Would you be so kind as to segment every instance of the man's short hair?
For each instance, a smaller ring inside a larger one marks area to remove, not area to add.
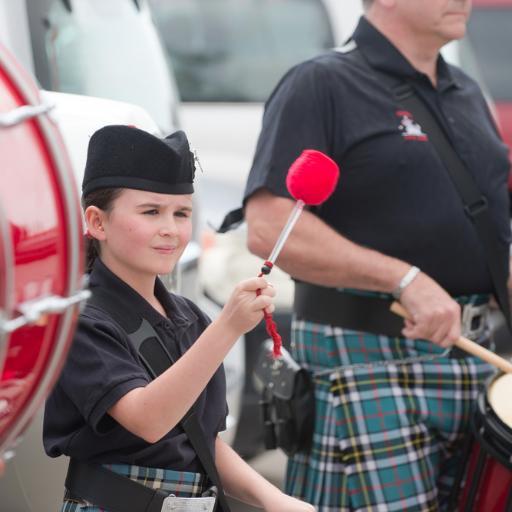
[[[370,7],[374,0],[362,0],[363,6],[364,9],[368,9]]]

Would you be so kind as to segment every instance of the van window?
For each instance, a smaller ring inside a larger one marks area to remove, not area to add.
[[[167,66],[165,54],[147,7],[142,1],[139,10],[133,1],[123,0],[76,0],[70,3],[71,11],[62,0],[54,0],[48,5],[45,18],[44,46],[49,69],[50,88],[57,91],[101,97],[137,104],[146,109],[164,132],[172,130],[175,123],[172,114],[177,101],[174,83]]]
[[[487,85],[494,100],[501,101],[512,101],[512,95],[512,9],[496,8],[489,9],[475,8],[469,22],[468,31],[469,40],[473,43],[472,48],[477,58]]]
[[[332,29],[323,3],[318,0],[149,0],[153,15],[174,69],[182,101],[227,102],[260,102],[266,99],[284,72],[293,65],[334,46]]]

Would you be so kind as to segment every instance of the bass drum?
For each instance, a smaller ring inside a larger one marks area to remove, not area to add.
[[[83,289],[83,261],[81,212],[69,161],[60,134],[48,115],[49,106],[41,104],[37,87],[32,79],[5,49],[0,46],[0,212],[0,456],[8,458],[19,437],[51,389],[60,371],[66,355],[77,314],[77,305],[87,294]]]

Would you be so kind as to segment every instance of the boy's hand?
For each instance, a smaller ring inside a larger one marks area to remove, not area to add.
[[[262,277],[255,277],[241,282],[236,286],[230,297],[219,315],[219,320],[226,323],[226,327],[239,335],[246,333],[255,327],[263,319],[263,310],[272,313],[275,308],[272,299],[275,295],[275,289]],[[261,288],[261,293],[258,297],[256,291]]]

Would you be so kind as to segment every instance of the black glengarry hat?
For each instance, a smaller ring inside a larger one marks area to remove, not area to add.
[[[97,130],[92,136],[89,142],[86,166],[82,186],[82,192],[84,196],[95,190],[106,188],[129,188],[169,194],[193,194],[193,183],[195,171],[194,156],[190,149],[186,134],[182,131],[178,131],[163,139],[157,137],[137,128],[124,125],[110,125]]]

